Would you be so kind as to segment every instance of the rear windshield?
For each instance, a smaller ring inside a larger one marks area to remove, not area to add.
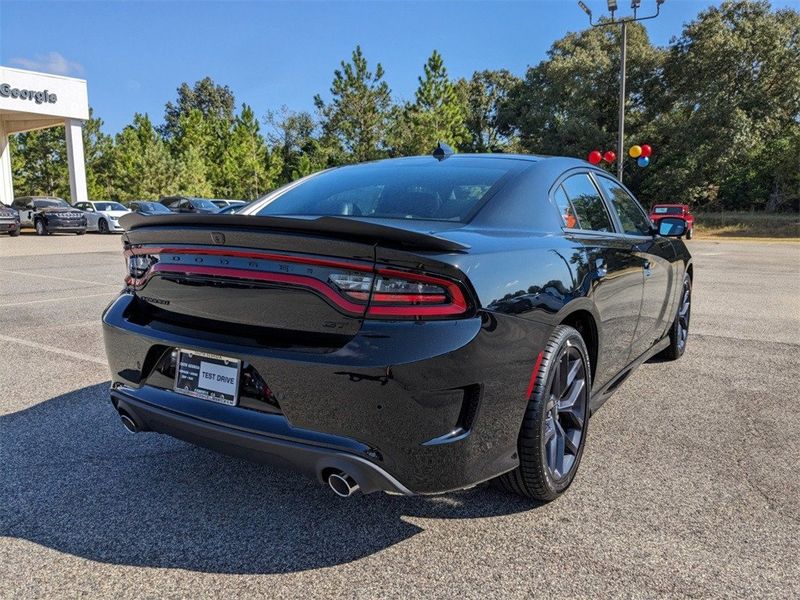
[[[111,211],[115,210],[120,211],[128,210],[122,204],[115,202],[95,202],[94,205],[97,211]]]
[[[681,207],[654,207],[654,214],[682,214],[683,210]]]
[[[467,220],[493,187],[507,174],[526,165],[519,161],[495,159],[453,159],[440,162],[434,160],[380,162],[333,169],[311,177],[298,185],[278,194],[256,214],[261,215],[311,215],[320,216],[341,215],[362,217],[462,221]]]
[[[214,203],[208,200],[202,199],[192,199],[191,201],[192,205],[198,208],[209,210],[216,210],[219,208]]]

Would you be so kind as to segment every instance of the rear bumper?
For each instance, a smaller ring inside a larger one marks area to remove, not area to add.
[[[517,467],[517,437],[527,402],[526,393],[533,364],[549,333],[547,326],[510,316],[487,313],[472,319],[418,323],[365,321],[359,333],[341,348],[321,352],[289,350],[155,322],[143,324],[127,317],[135,298],[125,292],[112,303],[103,315],[104,338],[112,376],[112,400],[125,407],[149,429],[222,451],[272,463],[287,464],[318,477],[328,468],[350,472],[364,491],[382,490],[399,493],[437,493],[469,487]],[[280,415],[241,406],[231,407],[173,392],[172,381],[153,370],[159,358],[176,347],[238,358],[256,368],[280,401]]]
[[[379,466],[352,453],[331,447],[317,445],[308,440],[304,441],[283,439],[183,415],[160,407],[127,394],[123,388],[112,389],[111,396],[115,408],[129,416],[142,431],[153,431],[169,435],[185,441],[221,452],[280,467],[291,467],[319,480],[324,483],[323,475],[331,471],[342,471],[351,475],[358,483],[364,494],[379,491],[408,495],[413,493]],[[339,440],[345,446],[347,440]]]

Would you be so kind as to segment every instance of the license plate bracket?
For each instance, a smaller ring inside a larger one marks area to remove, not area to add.
[[[201,399],[236,407],[238,403],[238,393],[241,370],[241,360],[192,350],[178,349],[174,390],[179,393]]]

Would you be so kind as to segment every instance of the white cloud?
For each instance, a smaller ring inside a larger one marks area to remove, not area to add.
[[[54,51],[44,54],[37,55],[33,58],[11,58],[10,64],[19,68],[49,73],[59,75],[82,75],[84,72],[84,68],[80,63],[69,60],[57,52]]]

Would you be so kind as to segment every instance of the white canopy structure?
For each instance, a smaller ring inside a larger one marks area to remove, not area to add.
[[[0,66],[0,202],[10,205],[14,198],[10,151],[8,140],[10,134],[64,125],[66,138],[71,198],[72,203],[88,200],[87,192],[82,131],[83,122],[89,119],[88,93],[86,81],[79,79],[4,67]]]

